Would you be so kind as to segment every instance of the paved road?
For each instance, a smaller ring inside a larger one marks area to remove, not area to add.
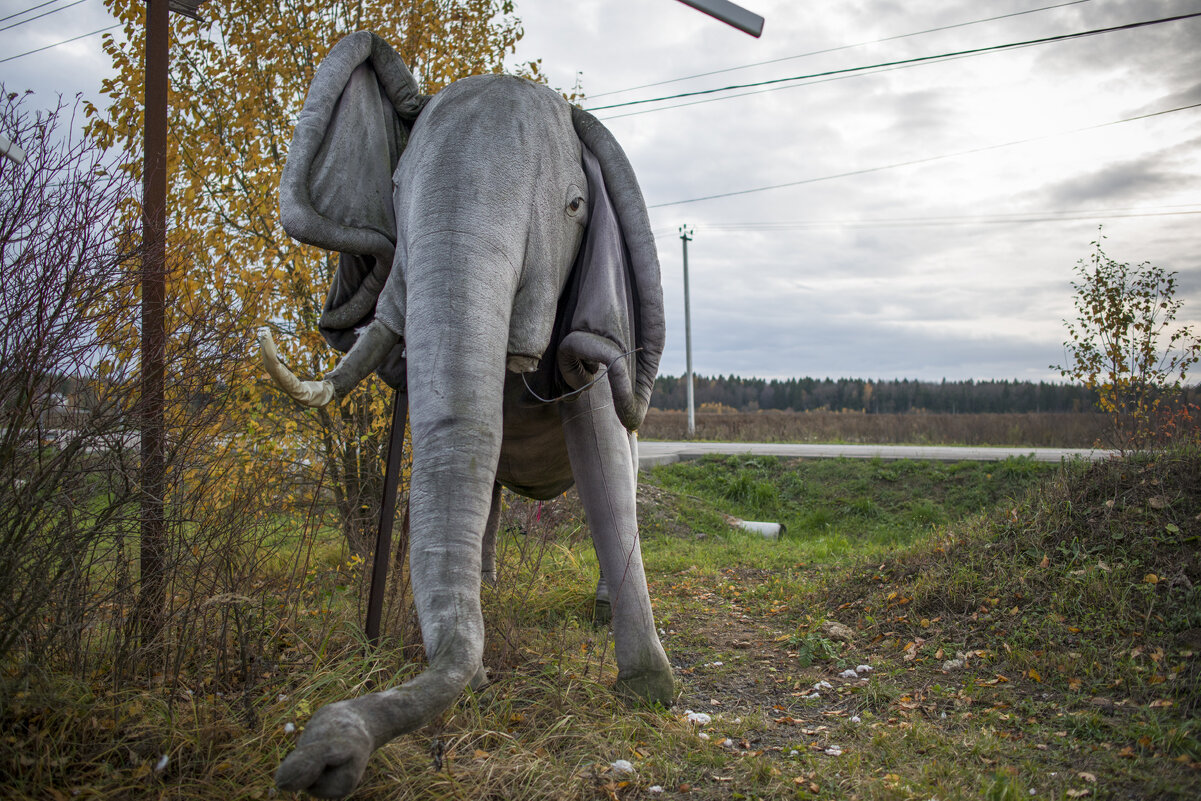
[[[740,454],[771,455],[789,458],[852,458],[862,459],[877,458],[888,460],[909,459],[943,461],[997,461],[1014,456],[1030,456],[1040,462],[1058,462],[1065,459],[1081,458],[1096,460],[1112,456],[1112,451],[1080,449],[1018,448],[931,446],[850,445],[710,442],[668,442],[639,440],[639,469],[661,464],[668,464],[709,454]]]

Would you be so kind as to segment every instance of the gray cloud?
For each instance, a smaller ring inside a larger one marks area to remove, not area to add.
[[[662,262],[669,330],[665,372],[683,371],[683,297],[678,224],[697,228],[690,254],[695,363],[704,373],[942,378],[1053,377],[1045,366],[1062,358],[1062,318],[1070,312],[1070,268],[1087,253],[1101,220],[986,224],[962,218],[1083,208],[1196,207],[1201,193],[1201,140],[1195,134],[1199,112],[1190,111],[984,153],[704,203],[651,210]],[[1201,101],[1201,20],[835,81],[608,122],[632,161],[649,203],[654,203],[849,172],[1091,125]],[[553,85],[570,86],[582,70],[585,90],[593,93],[1032,8],[1029,0],[891,0],[747,1],[768,19],[763,39],[754,40],[671,0],[517,0],[527,34],[513,63],[540,57]],[[845,67],[1068,32],[1196,10],[1196,0],[1097,0],[1078,5],[596,99],[593,104]],[[1186,321],[1201,319],[1201,216],[1107,219],[1108,251],[1122,261],[1148,261],[1180,271]],[[97,94],[107,63],[96,37],[84,46],[59,48],[5,65],[5,83]],[[35,45],[0,37],[0,51],[13,52],[100,27],[107,16],[75,16],[71,25],[48,26]],[[885,226],[839,225],[830,221],[961,218],[953,223]],[[725,230],[718,225],[769,221],[808,223],[771,230]]]
[[[1170,158],[1164,153],[1156,153],[1117,163],[1108,164],[1087,175],[1083,175],[1060,183],[1047,189],[1048,203],[1054,207],[1067,207],[1135,204],[1146,199],[1155,199],[1171,191],[1187,187],[1196,181],[1196,176],[1172,170]]]

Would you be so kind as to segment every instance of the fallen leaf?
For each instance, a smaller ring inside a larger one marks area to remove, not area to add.
[[[1097,780],[1095,775],[1091,773],[1085,772],[1080,772],[1076,775],[1088,783],[1096,783]]]
[[[1074,788],[1066,790],[1066,795],[1071,798],[1081,798],[1089,795],[1091,791],[1087,789],[1075,789]]]
[[[1143,578],[1143,582],[1153,585],[1159,583],[1159,578],[1156,574],[1152,573],[1147,573]]]
[[[1039,565],[1039,567],[1044,569],[1048,567],[1050,563],[1049,556],[1045,554]]]

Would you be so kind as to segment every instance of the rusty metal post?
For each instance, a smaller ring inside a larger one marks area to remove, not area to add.
[[[148,0],[145,45],[145,69],[142,290],[141,305],[141,394],[140,403],[141,451],[141,522],[139,608],[142,643],[148,643],[157,637],[164,621],[166,534],[164,505],[165,487],[165,317],[168,65],[169,61],[169,0]]]
[[[395,393],[388,450],[386,460],[383,493],[372,568],[372,574],[365,625],[365,632],[370,643],[378,644],[389,561],[391,557],[391,540],[401,468],[407,413],[407,391],[398,389]]]

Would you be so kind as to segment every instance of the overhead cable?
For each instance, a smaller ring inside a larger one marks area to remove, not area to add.
[[[591,95],[592,99],[699,78],[815,56],[937,32],[975,25],[1084,3],[1093,0],[1072,0],[1027,10],[978,19],[901,34],[894,35],[873,40],[844,45],[709,71]]]
[[[935,61],[964,56],[973,55],[1057,42],[1185,20],[1201,16],[1201,12],[1194,13],[1060,35],[938,54],[818,72],[794,76],[695,91],[593,107],[585,110],[592,112],[712,94],[750,88],[769,86],[822,77],[860,72],[881,68]]]
[[[30,18],[16,22],[10,25],[0,28],[0,32],[26,24],[67,9],[86,1],[84,0],[76,0],[67,5],[52,9]]]
[[[67,39],[58,42],[1,59],[0,63],[4,63],[66,44],[114,29],[120,27],[120,22],[94,31]]]
[[[6,21],[15,17],[20,16],[29,12],[53,3],[58,2],[58,0],[45,0],[45,2],[32,6],[21,11],[16,12],[0,18],[0,22]]]
[[[779,231],[823,227],[894,227],[1061,222],[1072,222],[1110,219],[1163,217],[1201,214],[1201,208],[1183,210],[1146,210],[1108,209],[1061,211],[1039,211],[1020,213],[931,217],[832,220],[807,220],[772,222],[716,223],[704,226],[707,230],[732,232]]]
[[[770,185],[648,205],[648,208],[660,208],[693,203],[827,181],[938,161],[1042,140],[1160,116],[1201,107],[1201,102],[1188,105],[1064,131],[945,154],[829,175]]]

